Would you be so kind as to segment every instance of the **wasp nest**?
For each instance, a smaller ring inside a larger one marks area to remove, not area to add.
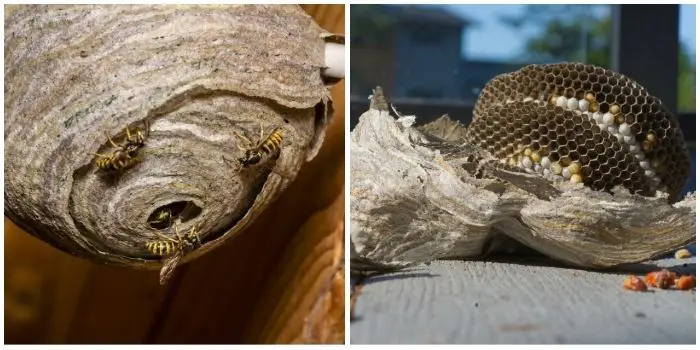
[[[685,183],[690,171],[689,157],[678,122],[664,107],[659,99],[649,94],[643,87],[624,75],[592,65],[563,63],[544,65],[530,65],[512,73],[500,75],[491,80],[482,91],[474,109],[474,118],[468,129],[467,138],[506,164],[556,179],[580,183],[598,190],[609,190],[616,186],[623,186],[635,194],[652,195],[658,190],[669,194],[671,200],[675,199]]]
[[[674,201],[688,175],[689,159],[677,121],[664,109],[660,102],[631,80],[613,72],[581,64],[530,65],[514,73],[498,76],[486,86],[475,107],[473,121],[467,128],[444,117],[419,128],[413,126],[414,116],[404,116],[394,119],[379,88],[374,93],[369,111],[363,114],[352,133],[351,154],[351,234],[359,264],[350,266],[354,272],[391,270],[411,263],[448,258],[477,258],[494,251],[515,252],[524,248],[533,249],[560,261],[580,267],[597,268],[642,261],[664,254],[695,240],[695,193],[690,194],[680,201]]]
[[[143,268],[159,268],[162,256],[184,247],[201,246],[182,260],[198,257],[240,232],[279,194],[296,175],[302,164],[317,155],[332,109],[327,83],[341,78],[338,67],[326,65],[327,61],[343,64],[336,56],[344,40],[324,32],[297,6],[18,6],[5,17],[5,215],[29,232],[63,251],[102,263]],[[246,152],[275,131],[279,130],[259,152]],[[332,53],[325,52],[327,45],[333,45]]]

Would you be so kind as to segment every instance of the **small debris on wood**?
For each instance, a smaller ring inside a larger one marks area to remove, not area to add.
[[[686,276],[682,276],[676,281],[676,285],[678,289],[683,290],[688,290],[692,289],[696,287],[696,281],[695,276],[689,275],[684,275]]]
[[[647,287],[645,283],[639,278],[635,276],[631,275],[624,280],[623,287],[626,289],[636,291],[647,291]]]
[[[690,258],[692,257],[692,253],[687,249],[683,248],[685,249],[681,249],[675,252],[675,258],[678,259],[685,259]]]
[[[667,289],[673,286],[677,277],[675,273],[671,272],[667,269],[663,269],[663,270],[655,272],[651,272],[646,275],[645,280],[648,285],[662,289]]]

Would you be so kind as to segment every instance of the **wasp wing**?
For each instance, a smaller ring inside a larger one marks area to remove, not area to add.
[[[159,280],[161,285],[165,285],[169,281],[180,262],[182,258],[183,254],[176,254],[166,259],[165,260],[162,267],[160,271],[160,278]]]

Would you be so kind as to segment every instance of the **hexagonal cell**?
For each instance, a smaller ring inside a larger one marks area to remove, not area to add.
[[[619,174],[614,174],[613,172],[618,169],[612,168],[611,171],[611,175],[613,176],[612,183],[613,186],[617,186],[621,185],[623,181],[622,178],[619,177]]]
[[[611,149],[613,142],[610,138],[604,138],[601,144],[607,149]]]
[[[603,183],[604,183],[606,187],[607,189],[609,185],[607,184],[611,184],[613,179],[613,176],[606,171],[605,171],[602,176],[601,178]],[[612,187],[611,185],[610,187]]]
[[[551,162],[556,162],[560,160],[560,153],[557,152],[559,151],[552,151],[554,152],[550,152],[549,156],[548,156]],[[550,149],[554,149],[555,148],[549,147]]]
[[[638,123],[634,123],[636,124],[632,124],[630,128],[633,135],[636,135],[641,133],[642,129],[641,125]]]
[[[596,158],[605,153],[606,147],[602,144],[598,143],[600,144],[596,144],[594,148]]]
[[[571,163],[573,159],[571,157],[572,152],[570,150],[569,152],[563,153],[562,152],[560,158],[559,163],[563,166],[569,166]]]
[[[622,95],[616,95],[615,97],[615,101],[618,105],[622,105],[626,100],[626,96]]]
[[[621,170],[620,169],[616,167],[612,167],[610,170],[610,174],[615,178],[619,178],[621,174]]]

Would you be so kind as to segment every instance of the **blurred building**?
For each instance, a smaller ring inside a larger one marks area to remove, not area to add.
[[[520,68],[520,64],[467,60],[462,56],[463,34],[473,23],[439,7],[407,5],[374,5],[371,13],[359,15],[382,23],[381,35],[353,28],[351,50],[351,95],[368,95],[374,86],[380,85],[394,98],[417,98],[474,101],[479,91],[489,79],[498,74],[507,72]]]

